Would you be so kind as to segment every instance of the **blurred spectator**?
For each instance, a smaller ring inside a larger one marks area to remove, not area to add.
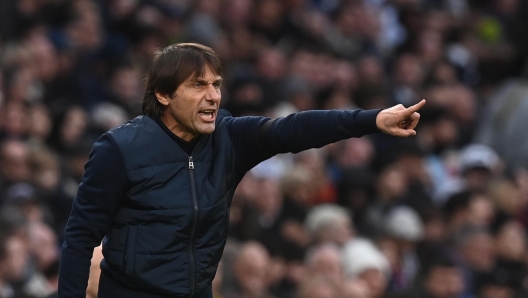
[[[363,280],[361,279],[349,279],[344,282],[343,291],[343,297],[350,298],[365,298],[372,297],[368,284]]]
[[[344,276],[343,268],[341,262],[341,249],[334,244],[326,243],[315,247],[308,251],[306,257],[306,264],[307,274],[311,276],[324,276],[333,282],[337,285],[342,284]]]
[[[416,245],[423,238],[423,225],[420,217],[412,208],[405,206],[397,206],[390,210],[386,216],[383,225],[384,237],[382,241],[385,254],[392,256],[391,263],[392,278],[390,288],[393,292],[397,292],[409,289],[420,269],[419,261],[415,251]]]
[[[0,293],[1,297],[5,297],[7,298],[14,297],[14,291],[8,281],[10,270],[8,258],[12,256],[9,248],[8,239],[8,235],[5,231],[1,230],[0,233],[0,275]]]
[[[327,279],[323,276],[316,276],[318,277],[309,278],[304,281],[304,283],[299,286],[299,293],[297,297],[302,298],[335,298],[340,297],[340,293],[338,285]]]
[[[442,255],[435,255],[428,266],[422,269],[423,274],[418,286],[411,291],[396,297],[422,298],[420,297],[441,298],[472,297],[463,295],[464,291],[463,273],[457,266],[455,262],[448,256]]]
[[[350,279],[358,278],[367,284],[371,297],[376,298],[380,298],[385,296],[388,286],[389,278],[391,271],[388,259],[383,254],[370,240],[360,239],[349,241],[343,248],[343,259],[346,277]]]
[[[332,243],[340,246],[344,245],[354,237],[354,232],[350,216],[347,209],[336,205],[328,204],[324,204],[314,207],[308,214],[305,221],[305,226],[311,237],[313,244]]]
[[[459,157],[460,159],[460,172],[464,180],[466,188],[473,191],[483,191],[488,186],[490,181],[497,172],[500,171],[500,159],[492,149],[483,145],[473,144],[475,145],[470,145],[464,148]]]
[[[494,240],[490,232],[482,228],[468,226],[459,232],[455,244],[458,251],[461,257],[461,264],[464,271],[464,287],[467,294],[474,294],[476,282],[480,276],[490,273],[495,267],[496,263],[496,253],[494,245]]]
[[[60,154],[66,155],[71,151],[84,135],[88,127],[88,122],[89,118],[85,110],[78,106],[72,106],[65,109],[57,119],[53,125],[53,129],[49,138],[50,146]]]
[[[46,209],[44,202],[41,202],[35,189],[31,184],[25,183],[17,183],[7,189],[3,206],[15,209],[22,213],[25,218],[31,222],[37,222],[46,220],[50,222],[49,214],[49,210]]]
[[[226,297],[253,297],[257,298],[272,297],[269,292],[270,280],[270,263],[269,254],[263,246],[255,242],[247,242],[241,246],[237,256],[232,265],[232,269],[236,280],[236,284],[226,292]]]
[[[30,178],[29,153],[29,148],[24,142],[16,140],[9,140],[4,142],[0,143],[0,194],[4,195],[9,187],[17,183],[24,182],[28,182]]]

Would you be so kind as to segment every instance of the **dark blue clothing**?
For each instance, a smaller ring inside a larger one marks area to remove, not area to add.
[[[378,132],[375,121],[378,110],[364,111],[307,111],[274,120],[263,117],[232,117],[222,109],[217,116],[215,133],[201,136],[191,155],[186,154],[175,141],[149,116],[140,116],[102,135],[94,145],[85,169],[65,232],[65,241],[62,249],[59,282],[59,297],[85,297],[85,293],[93,248],[103,242],[102,279],[100,285],[100,297],[115,297],[113,293],[123,293],[123,297],[208,297],[212,281],[226,241],[230,203],[236,187],[247,171],[262,161],[280,153],[291,152],[295,153],[311,148],[317,148],[342,139]]]

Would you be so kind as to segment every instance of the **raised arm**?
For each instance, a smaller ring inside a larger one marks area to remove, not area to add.
[[[76,197],[73,202],[72,211],[65,230],[65,240],[62,249],[60,264],[58,298],[85,298],[92,256],[94,247],[98,246],[110,227],[112,222],[113,216],[124,196],[126,176],[125,168],[118,148],[110,135],[104,134],[93,146],[89,159],[85,166],[85,171]]]
[[[227,123],[231,137],[238,154],[244,161],[249,169],[264,160],[276,154],[290,152],[295,153],[312,148],[318,148],[343,139],[362,136],[368,134],[380,132],[403,137],[417,134],[414,130],[419,120],[420,115],[416,112],[425,104],[425,100],[408,108],[399,105],[383,110],[344,110],[308,111],[292,114],[286,117],[273,120],[262,117],[246,117],[232,118]]]

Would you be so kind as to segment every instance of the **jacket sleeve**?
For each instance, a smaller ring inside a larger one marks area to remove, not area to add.
[[[85,171],[76,196],[73,202],[72,210],[65,229],[65,241],[62,247],[59,277],[58,294],[59,298],[73,297],[78,298],[85,298],[91,260],[94,248],[99,245],[112,224],[113,216],[120,204],[124,196],[126,173],[121,154],[112,137],[108,133],[101,136],[94,145],[90,153],[88,161],[85,165]]]
[[[295,153],[312,148],[318,148],[351,137],[360,137],[367,134],[380,132],[376,124],[376,118],[380,110],[320,110],[301,112],[273,120],[263,117],[234,117],[227,123],[232,141],[239,157],[243,159],[248,170],[260,162],[277,154],[290,152]]]

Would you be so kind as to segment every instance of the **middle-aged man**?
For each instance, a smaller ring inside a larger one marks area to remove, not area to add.
[[[98,294],[100,298],[113,297],[212,297],[211,285],[226,241],[230,204],[236,187],[246,172],[259,163],[279,153],[294,152],[320,147],[347,138],[378,132],[404,137],[414,135],[419,118],[418,110],[424,105],[425,100],[408,108],[399,105],[385,110],[353,110],[307,111],[276,119],[261,117],[233,117],[227,112],[220,109],[221,62],[213,50],[200,44],[187,43],[170,45],[155,55],[142,105],[144,114],[102,135],[92,148],[65,232],[65,242],[62,249],[58,297],[85,297],[90,265],[93,249],[103,241],[103,258]]]

